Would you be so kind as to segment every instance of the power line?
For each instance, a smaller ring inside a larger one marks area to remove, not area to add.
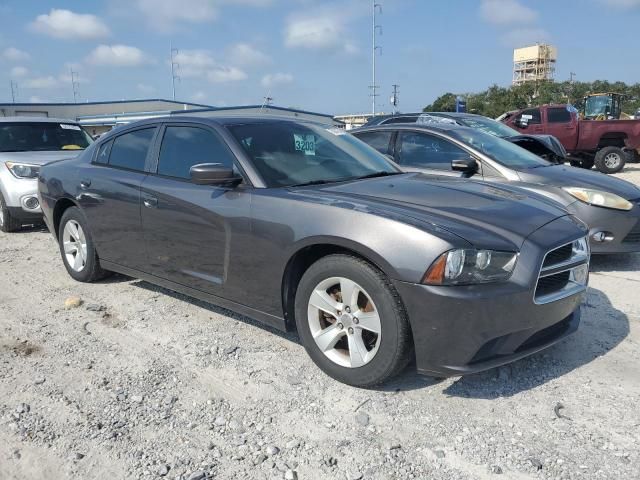
[[[382,14],[382,6],[374,0],[372,0],[372,84],[368,87],[371,89],[372,105],[372,114],[375,115],[376,111],[376,101],[378,85],[376,83],[376,53],[381,51],[381,46],[377,45],[376,38],[376,34],[382,35],[382,26],[376,23],[376,13]]]

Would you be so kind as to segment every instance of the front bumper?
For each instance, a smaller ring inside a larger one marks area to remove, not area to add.
[[[542,290],[538,290],[541,268],[548,252],[555,251],[576,239],[577,235],[586,235],[586,228],[569,222],[569,217],[563,217],[534,232],[521,246],[517,264],[510,279],[506,282],[480,285],[456,286],[433,286],[397,281],[393,282],[403,301],[412,329],[418,372],[439,377],[464,375],[492,368],[521,358],[543,349],[559,341],[577,329],[580,321],[580,307],[586,286],[580,289],[566,292],[567,296],[557,295],[558,300],[541,301]],[[555,270],[556,266],[548,266],[547,270]]]
[[[30,207],[29,202],[38,199],[37,179],[29,179],[17,178],[11,174],[7,168],[2,164],[0,164],[0,190],[7,206],[13,217],[28,220],[42,217],[42,210],[38,200],[36,207]]]
[[[570,212],[585,222],[589,225],[589,237],[592,254],[610,254],[640,252],[640,200],[635,200],[633,208],[629,211],[616,210],[587,205],[581,202],[575,202],[567,208]],[[600,232],[608,233],[612,238],[602,241],[598,241],[593,238]]]

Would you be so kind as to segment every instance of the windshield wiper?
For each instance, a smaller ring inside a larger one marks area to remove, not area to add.
[[[371,178],[382,177],[387,176],[396,175],[404,173],[405,172],[399,172],[395,171],[391,172],[387,171],[380,171],[358,177],[354,177],[351,179],[356,180]]]
[[[305,186],[318,185],[344,181],[345,179],[326,180],[320,179],[318,180],[314,180],[297,184],[287,185],[287,187],[300,187]]]
[[[5,150],[0,150],[0,153],[19,152],[25,152],[29,150],[19,149],[7,149]]]

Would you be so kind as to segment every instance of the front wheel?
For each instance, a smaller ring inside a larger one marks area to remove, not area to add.
[[[14,218],[11,214],[5,202],[4,198],[0,192],[0,231],[7,233],[16,231],[21,230],[22,224],[19,220]]]
[[[595,155],[595,164],[597,169],[601,172],[607,174],[611,174],[619,172],[624,168],[626,161],[626,155],[625,151],[618,147],[612,146],[601,148]]]
[[[365,261],[353,256],[338,254],[321,258],[305,272],[298,286],[295,302],[295,314],[298,333],[306,350],[316,365],[324,372],[333,378],[347,384],[360,387],[370,387],[383,382],[400,372],[409,362],[412,352],[411,330],[400,297],[387,277],[380,271]]]
[[[61,219],[59,227],[59,246],[64,264],[70,276],[78,281],[85,282],[93,282],[105,277],[110,273],[101,268],[99,260],[92,237],[91,236],[85,216],[79,208],[75,207],[70,207],[64,213]]]

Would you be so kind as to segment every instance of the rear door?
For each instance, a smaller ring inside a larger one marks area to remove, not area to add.
[[[545,132],[542,123],[541,108],[529,108],[531,109],[526,109],[516,115],[514,118],[512,126],[523,133],[534,134],[541,134]]]
[[[250,226],[251,187],[243,183],[235,188],[193,184],[190,180],[190,169],[193,165],[205,163],[217,163],[234,168],[235,157],[219,134],[214,129],[204,125],[174,123],[165,125],[160,133],[161,143],[152,172],[142,183],[142,222],[149,259],[149,273],[204,292],[220,296],[233,297],[225,289],[234,247],[240,244],[236,237],[248,234]]]
[[[146,263],[146,256],[141,225],[140,208],[140,185],[147,175],[145,169],[150,159],[150,147],[153,143],[158,128],[154,126],[147,126],[128,131],[100,145],[91,165],[78,171],[79,195],[79,203],[86,214],[97,249],[101,258],[130,268],[143,269]]]
[[[394,131],[392,130],[380,130],[382,131],[360,132],[353,133],[355,137],[363,141],[381,153],[386,155],[393,154],[392,150]]]
[[[574,150],[576,145],[578,135],[577,132],[577,122],[572,116],[571,112],[565,107],[548,107],[546,110],[546,120],[544,133],[557,137],[567,150]]]

